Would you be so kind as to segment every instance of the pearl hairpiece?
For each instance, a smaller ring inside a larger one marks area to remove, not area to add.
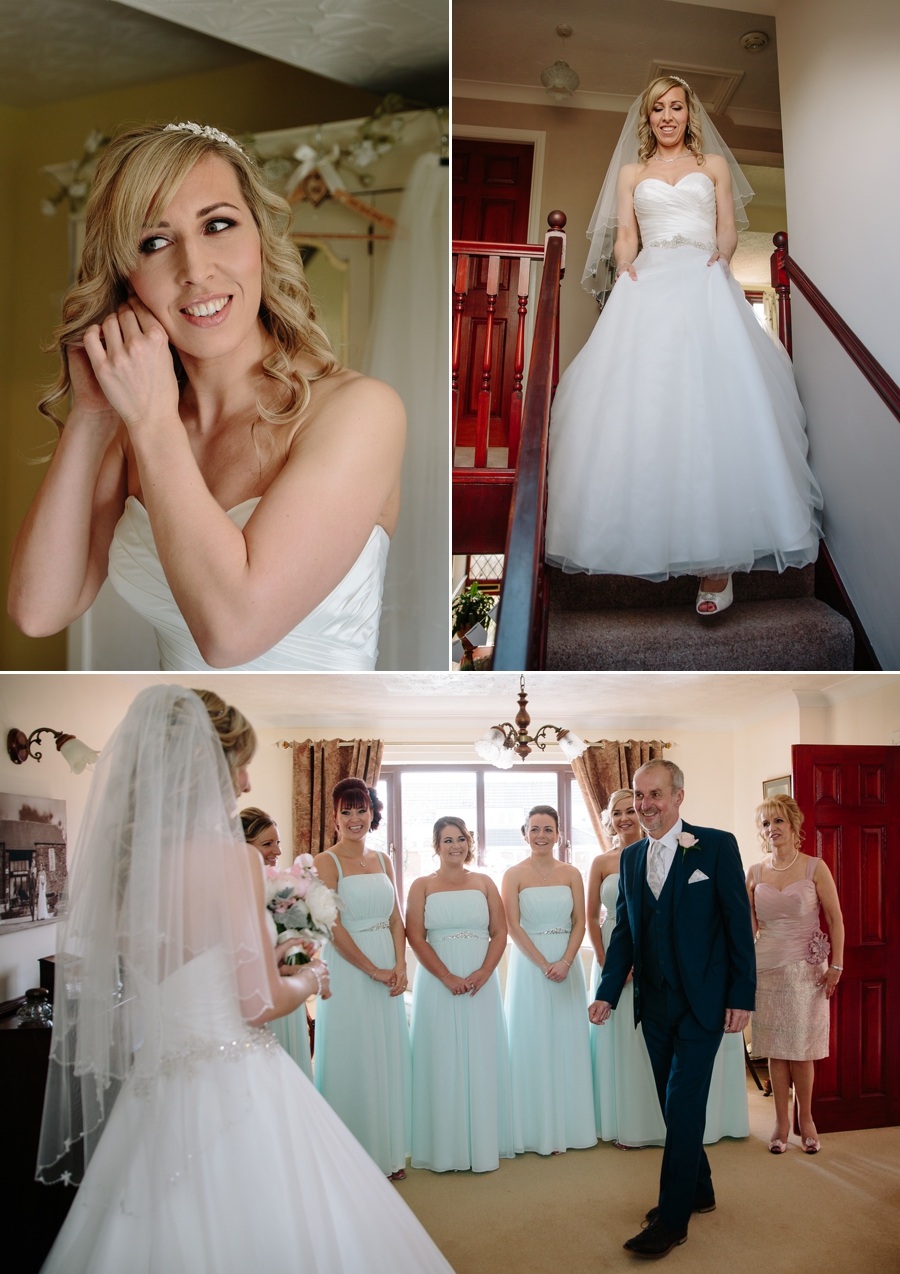
[[[681,84],[690,91],[690,86],[680,76],[675,75],[668,77],[674,79]]]
[[[221,130],[207,125],[201,126],[193,122],[183,122],[176,124],[172,123],[166,126],[162,131],[179,131],[186,132],[225,144],[243,153],[242,149],[235,140]]]

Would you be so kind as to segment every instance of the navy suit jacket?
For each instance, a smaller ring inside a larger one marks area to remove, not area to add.
[[[721,1030],[726,1008],[753,1010],[755,1002],[756,966],[750,908],[738,846],[733,835],[714,829],[697,827],[683,821],[683,830],[696,836],[697,845],[683,852],[679,846],[670,871],[674,873],[673,924],[677,961],[685,995],[696,1018],[707,1030]],[[596,998],[616,1006],[629,973],[633,967],[635,1024],[641,1020],[642,920],[643,896],[649,841],[645,838],[624,849],[620,857],[616,925],[606,955]],[[690,877],[698,870],[708,878],[689,883]]]

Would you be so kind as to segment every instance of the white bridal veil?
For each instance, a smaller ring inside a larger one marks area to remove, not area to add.
[[[581,285],[592,294],[600,296],[609,290],[606,266],[612,261],[616,230],[618,226],[617,187],[620,170],[624,165],[639,162],[638,125],[643,93],[636,98],[629,111],[586,232],[591,243]],[[743,209],[755,194],[736,160],[702,105],[696,98],[701,118],[703,153],[721,155],[730,168],[737,230],[746,230],[750,224]]]
[[[80,1180],[112,1110],[122,1082],[133,1073],[151,1078],[163,1071],[168,1061],[163,1026],[171,1018],[180,969],[207,952],[233,992],[236,1011],[250,1021],[271,1005],[261,924],[228,764],[202,699],[180,686],[155,686],[139,694],[99,759],[73,856],[68,913],[58,928],[53,1034],[38,1160],[38,1178],[46,1182]]]

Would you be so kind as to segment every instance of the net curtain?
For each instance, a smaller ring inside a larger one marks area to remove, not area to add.
[[[293,768],[292,793],[292,813],[294,854],[309,853],[315,856],[333,845],[336,841],[331,794],[335,785],[344,778],[355,777],[362,778],[369,787],[375,787],[379,777],[384,747],[383,740],[336,740],[318,741],[292,742]]]
[[[610,794],[618,789],[631,787],[633,775],[647,760],[664,758],[664,744],[660,741],[615,741],[603,740],[589,746],[588,751],[572,762],[572,767],[599,843],[606,850],[611,848],[610,838],[602,822],[601,815],[607,804]]]

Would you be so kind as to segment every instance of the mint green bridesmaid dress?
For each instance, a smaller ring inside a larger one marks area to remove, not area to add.
[[[271,1021],[270,1026],[284,1049],[311,1081],[313,1077],[306,1006],[304,1002],[292,1013]]]
[[[506,1011],[509,1035],[513,1096],[514,1142],[516,1151],[545,1154],[596,1145],[589,1033],[585,1002],[586,990],[582,962],[577,955],[565,981],[556,984],[545,977],[540,968],[513,946],[510,955],[506,991]],[[536,947],[549,962],[555,962],[564,956],[572,926],[573,896],[568,885],[523,888],[519,894],[520,923]]]
[[[410,1149],[411,1103],[411,1057],[404,996],[390,997],[387,987],[375,981],[344,959],[329,942],[321,953],[329,968],[332,997],[318,1000],[316,1017],[315,1086],[386,1175],[405,1169]],[[380,968],[392,968],[396,962],[389,921],[396,897],[381,854],[382,874],[344,876],[337,856],[328,850],[338,869],[338,892],[344,903],[340,921],[362,952]]]
[[[500,1158],[514,1158],[509,1053],[498,977],[495,971],[474,997],[468,994],[455,996],[419,963],[415,977],[411,1025],[413,1113],[412,1132],[412,1166],[437,1172],[470,1170],[480,1172],[497,1170]],[[426,938],[450,973],[463,977],[482,967],[490,943],[488,898],[478,889],[431,893],[425,901]]]
[[[666,1130],[648,1054],[640,1025],[634,1026],[632,982],[624,987],[616,1008],[602,1026],[590,1026],[597,1137],[605,1141],[616,1141],[628,1147],[663,1146]],[[749,1126],[743,1036],[739,1033],[724,1035],[716,1057],[708,1100],[704,1141],[707,1145],[724,1137],[741,1138],[749,1136]],[[601,902],[607,912],[601,931],[605,951],[615,927],[619,877],[617,873],[606,877],[601,884]],[[602,971],[595,957],[591,967],[589,1001],[594,1000]]]

